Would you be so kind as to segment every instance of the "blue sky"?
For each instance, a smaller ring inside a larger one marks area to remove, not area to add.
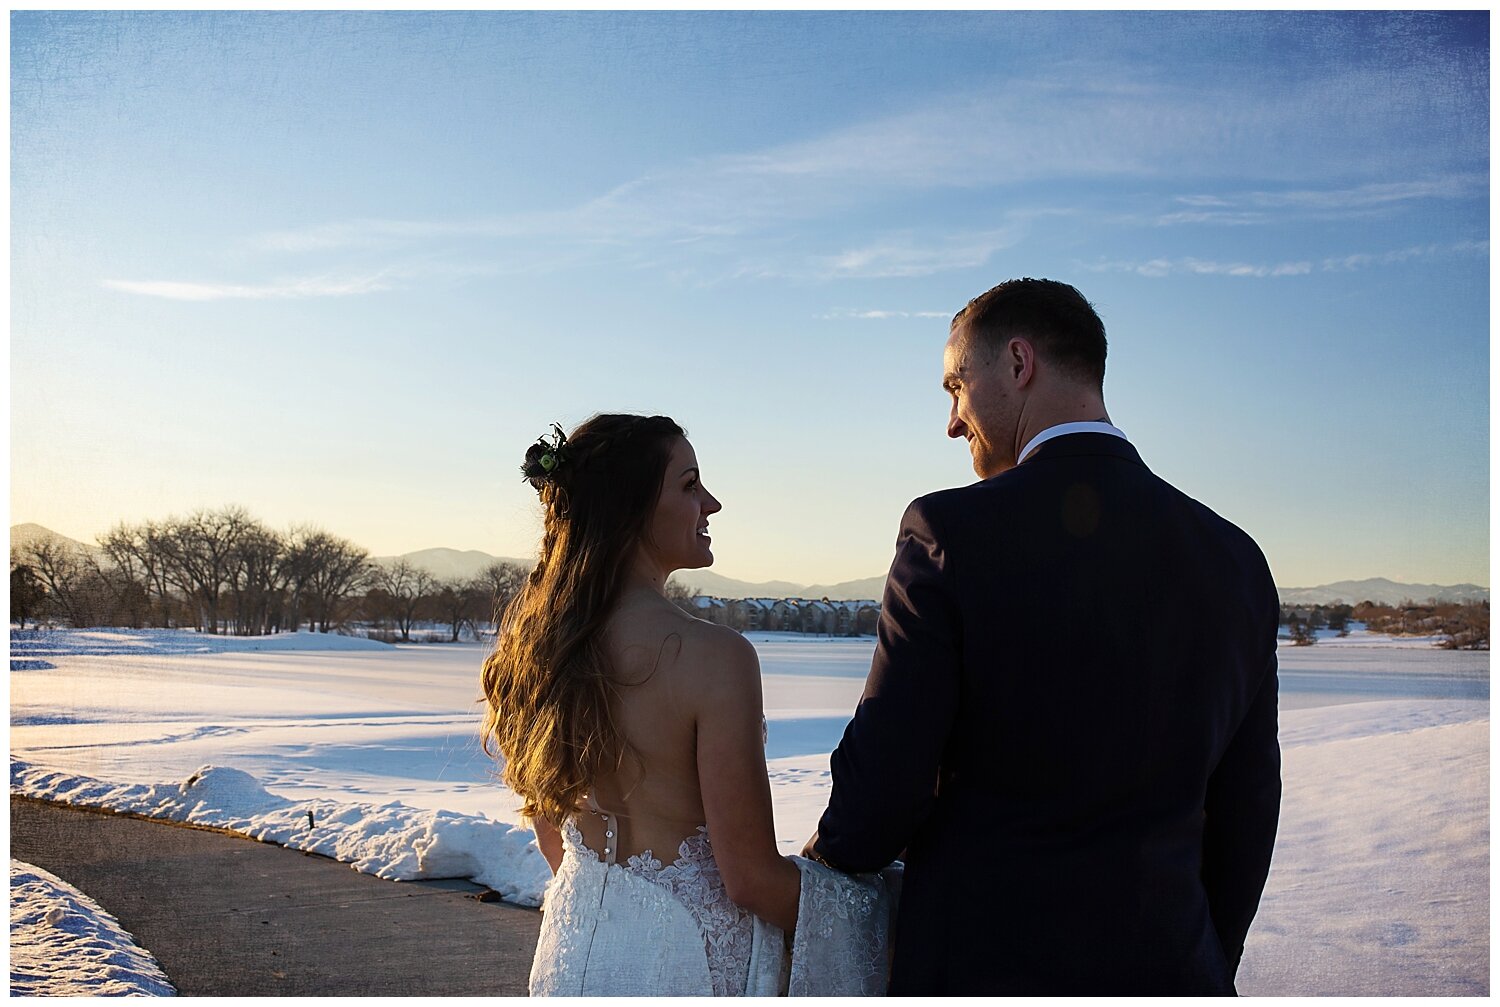
[[[556,420],[571,427],[596,411],[665,412],[686,426],[724,511],[713,520],[717,571],[733,577],[827,583],[884,572],[903,507],[915,495],[972,480],[964,445],[946,439],[940,359],[949,317],[970,298],[1007,277],[1046,276],[1074,283],[1097,305],[1111,338],[1105,402],[1154,470],[1251,532],[1284,587],[1379,575],[1412,582],[1489,582],[1489,14],[340,13],[12,13],[12,522],[34,521],[85,541],[114,525],[238,502],[275,527],[310,520],[384,555],[441,545],[526,557],[539,531],[535,500],[516,472],[526,445]]]

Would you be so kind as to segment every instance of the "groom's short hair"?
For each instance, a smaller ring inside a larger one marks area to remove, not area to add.
[[[1090,382],[1102,389],[1107,349],[1104,325],[1091,305],[1075,287],[1054,280],[1025,278],[1003,282],[975,298],[954,316],[950,329],[957,330],[962,324],[969,340],[976,340],[991,352],[999,352],[1010,338],[1021,336],[1032,343],[1038,354],[1078,380]]]

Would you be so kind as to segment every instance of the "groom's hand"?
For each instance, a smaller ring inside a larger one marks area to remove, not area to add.
[[[803,848],[801,855],[806,859],[812,860],[829,866],[817,849],[817,845],[819,837],[818,832],[815,830]]]

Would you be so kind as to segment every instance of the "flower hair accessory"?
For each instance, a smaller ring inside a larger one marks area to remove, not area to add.
[[[533,487],[540,490],[542,483],[553,479],[558,468],[565,463],[567,456],[567,437],[561,427],[555,423],[551,425],[554,433],[550,436],[545,435],[528,449],[521,470],[524,478],[532,483]]]

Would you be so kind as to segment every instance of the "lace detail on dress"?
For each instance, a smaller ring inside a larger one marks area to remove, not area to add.
[[[708,996],[714,992],[704,942],[696,918],[666,889],[600,860],[583,843],[575,827],[563,827],[564,854],[561,865],[546,890],[542,920],[528,988],[533,996]]]
[[[754,932],[754,916],[730,900],[714,857],[706,826],[699,826],[696,834],[686,837],[679,847],[677,860],[665,866],[648,849],[617,866],[628,873],[664,888],[692,915],[703,938],[715,996],[743,995],[747,983]],[[582,850],[588,850],[576,825],[570,820],[563,831],[565,836]]]
[[[902,878],[902,865],[894,865],[874,874],[846,875],[825,866],[797,858],[802,873],[798,923],[793,940],[789,996],[884,996],[888,982],[890,937]]]

